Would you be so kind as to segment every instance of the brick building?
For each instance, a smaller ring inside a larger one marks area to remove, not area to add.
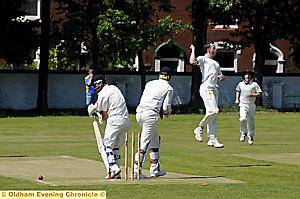
[[[221,26],[208,27],[207,34],[207,42],[217,42],[219,45],[218,53],[216,58],[219,62],[223,71],[229,71],[240,72],[253,67],[253,60],[255,60],[254,53],[254,49],[253,45],[249,47],[238,49],[225,49],[221,47],[224,44],[223,41],[228,40],[238,40],[231,35],[238,27],[235,25],[230,26],[225,28]],[[273,52],[276,51],[277,55],[270,52],[268,56],[267,60],[265,60],[265,64],[264,73],[269,74],[282,73],[291,73],[300,72],[300,70],[295,67],[291,60],[289,55],[291,46],[289,42],[285,40],[277,40],[272,48],[273,48]],[[175,19],[182,20],[183,23],[192,23],[191,14],[191,6],[192,0],[171,0],[172,5],[176,8],[170,15]],[[191,33],[182,33],[175,36],[174,39],[175,42],[184,49],[184,52],[187,59],[185,63],[184,71],[191,71],[191,67],[188,63],[189,51],[190,53],[189,47],[192,41],[192,37]],[[152,52],[148,56],[146,56],[145,63],[158,70],[158,67],[155,67],[155,53],[152,53],[156,51],[155,47]],[[177,71],[183,71],[179,69],[183,67],[178,67]],[[281,64],[284,68],[278,68]],[[278,57],[281,53],[283,57]],[[162,17],[165,14],[161,13]],[[168,45],[168,42],[165,43]]]
[[[175,71],[182,72],[187,72],[191,71],[191,67],[188,62],[189,54],[190,52],[189,47],[192,41],[192,34],[189,32],[185,32],[174,36],[173,40],[169,40],[155,47],[152,47],[150,51],[144,54],[144,63],[148,69],[157,71],[161,66],[170,65]],[[229,49],[225,49],[221,47],[224,40],[230,40],[234,39],[231,34],[237,26],[233,26],[225,29],[220,26],[213,27],[209,27],[207,33],[207,42],[216,42],[219,44],[218,53],[216,58],[219,62],[223,71],[227,71],[240,72],[253,67],[253,60],[255,59],[253,46],[240,49],[235,48]],[[277,51],[277,54],[282,54],[282,57],[275,56],[274,54],[270,53],[270,59],[266,60],[264,72],[273,74],[277,72],[284,72],[290,73],[300,72],[292,63],[289,56],[290,50],[290,45],[288,41],[284,40],[277,40],[274,45],[273,51]],[[159,17],[162,17],[166,15],[171,15],[173,19],[181,20],[184,23],[191,23],[191,6],[192,0],[171,0],[171,4],[175,9],[170,13],[159,13]],[[26,0],[27,4],[26,9],[33,13],[28,17],[35,18],[40,18],[40,4],[41,0]],[[59,16],[55,9],[55,0],[52,0],[51,7],[51,18],[63,17],[64,16]],[[280,71],[278,69],[279,61],[283,67]]]

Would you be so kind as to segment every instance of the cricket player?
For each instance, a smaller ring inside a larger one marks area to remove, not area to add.
[[[240,110],[240,119],[239,117],[240,123],[240,141],[243,142],[248,134],[248,144],[252,145],[254,142],[253,138],[255,134],[255,123],[254,118],[256,107],[255,102],[257,97],[261,97],[262,93],[261,89],[257,83],[253,81],[254,75],[255,74],[251,71],[247,70],[242,75],[243,81],[239,82],[236,88],[236,98],[235,103],[239,104]]]
[[[218,62],[213,59],[216,54],[216,46],[212,43],[208,43],[210,44],[205,45],[206,51],[206,55],[202,56],[195,57],[195,48],[192,44],[190,47],[191,51],[190,58],[190,64],[199,66],[202,74],[202,83],[200,87],[200,95],[203,99],[206,110],[206,113],[204,117],[200,122],[198,127],[194,131],[194,135],[196,140],[202,142],[203,138],[203,130],[207,125],[207,132],[209,139],[207,145],[217,148],[221,148],[225,146],[218,142],[217,136],[216,127],[217,118],[219,110],[218,105],[218,80],[222,81],[226,78],[221,72],[220,67]]]
[[[135,163],[134,167],[135,177],[136,178],[138,174],[138,170],[144,167],[145,157],[147,150],[149,150],[150,160],[150,177],[157,177],[165,175],[167,172],[160,170],[160,137],[157,131],[157,126],[159,119],[170,115],[172,110],[171,107],[171,102],[173,94],[173,89],[169,83],[171,76],[171,69],[167,67],[163,67],[160,72],[159,79],[150,81],[146,85],[141,98],[138,106],[136,110],[136,119],[142,130],[140,142],[140,155],[138,151],[135,155]],[[140,161],[141,168],[138,168],[138,156],[140,156],[141,163]],[[146,176],[141,173],[139,178],[146,178]]]
[[[99,111],[102,115],[102,120],[106,121],[106,125],[104,139],[104,143],[110,172],[107,177],[108,179],[121,178],[120,174],[121,170],[118,164],[120,157],[119,147],[122,146],[125,139],[126,131],[127,133],[130,126],[130,121],[128,112],[125,100],[120,90],[116,86],[108,84],[104,77],[100,75],[93,76],[92,83],[95,90],[98,94],[98,100],[94,105],[90,105],[88,108],[89,115],[92,115]]]

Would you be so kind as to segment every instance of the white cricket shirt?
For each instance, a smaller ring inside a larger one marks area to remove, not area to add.
[[[236,88],[237,89],[235,90],[240,92],[240,101],[239,106],[254,105],[255,105],[255,103],[256,97],[249,97],[246,95],[250,94],[254,94],[257,93],[262,92],[261,88],[260,87],[256,82],[250,81],[249,84],[245,84],[245,82],[244,81],[240,81]]]
[[[121,92],[116,86],[112,85],[105,85],[102,90],[98,93],[97,108],[100,111],[107,111],[108,113],[108,117],[117,116],[129,117],[128,116],[128,112],[125,100]]]
[[[149,110],[153,110],[154,112],[159,113],[161,109],[166,112],[171,112],[171,110],[168,110],[168,106],[170,109],[171,105],[171,102],[173,94],[173,90],[172,86],[168,83],[168,81],[160,79],[156,79],[158,80],[153,80],[148,82],[145,87],[143,94],[140,100],[140,102],[136,110],[136,112],[141,112]]]
[[[221,75],[222,73],[218,62],[208,57],[206,53],[204,56],[198,56],[196,59],[200,68],[202,75],[202,86],[206,86],[207,88],[211,88],[213,89],[218,87],[218,75]]]

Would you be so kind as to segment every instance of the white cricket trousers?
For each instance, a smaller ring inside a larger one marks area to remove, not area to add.
[[[146,111],[140,112],[136,114],[136,118],[137,122],[140,126],[142,129],[141,137],[140,142],[140,149],[144,151],[145,151],[149,148],[159,148],[159,136],[157,130],[157,126],[159,119],[159,114],[154,111],[150,110],[148,110]]]
[[[247,134],[251,137],[253,137],[255,134],[255,122],[254,118],[256,107],[255,105],[250,105],[246,106],[240,106],[240,130],[241,134]]]
[[[218,90],[216,87],[215,89],[207,88],[206,86],[202,85],[200,87],[200,95],[202,98],[203,99],[206,110],[206,113],[202,120],[200,121],[199,126],[203,128],[206,126],[207,126],[207,133],[208,137],[212,137],[212,136],[216,137],[216,129],[217,123],[216,125],[219,110],[218,105]]]
[[[154,111],[150,110],[140,112],[136,114],[136,118],[139,125],[141,126],[142,130],[140,142],[140,148],[143,152],[139,154],[138,151],[135,155],[135,164],[134,169],[136,174],[138,170],[138,167],[137,162],[138,156],[140,156],[141,164],[141,169],[144,166],[146,157],[146,152],[149,148],[150,162],[150,174],[153,175],[157,174],[160,170],[160,137],[158,134],[157,130],[157,126],[159,119],[159,114]]]
[[[122,147],[125,139],[126,131],[127,133],[130,126],[130,120],[128,117],[116,116],[112,116],[107,119],[106,129],[105,127],[105,129],[104,142],[105,146],[111,149],[118,148]]]

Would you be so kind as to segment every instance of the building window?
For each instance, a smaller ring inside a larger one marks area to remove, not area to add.
[[[216,55],[214,59],[219,63],[222,71],[235,71],[235,53],[236,55],[235,51],[228,51],[218,50]]]
[[[24,0],[22,7],[22,10],[26,13],[24,17],[25,17],[24,20],[35,20],[40,19],[40,1],[42,0]]]
[[[178,44],[170,39],[168,41],[161,44],[156,48],[155,53],[155,71],[160,71],[161,68],[166,67],[166,66],[171,68],[173,70],[171,71],[184,72],[185,70],[185,64],[186,56],[184,51],[182,47]]]
[[[239,45],[235,45],[228,42],[220,41],[216,42],[214,42],[217,48],[217,53],[215,57],[214,58],[220,65],[221,71],[232,71],[237,72],[238,55],[241,54],[241,46]]]

